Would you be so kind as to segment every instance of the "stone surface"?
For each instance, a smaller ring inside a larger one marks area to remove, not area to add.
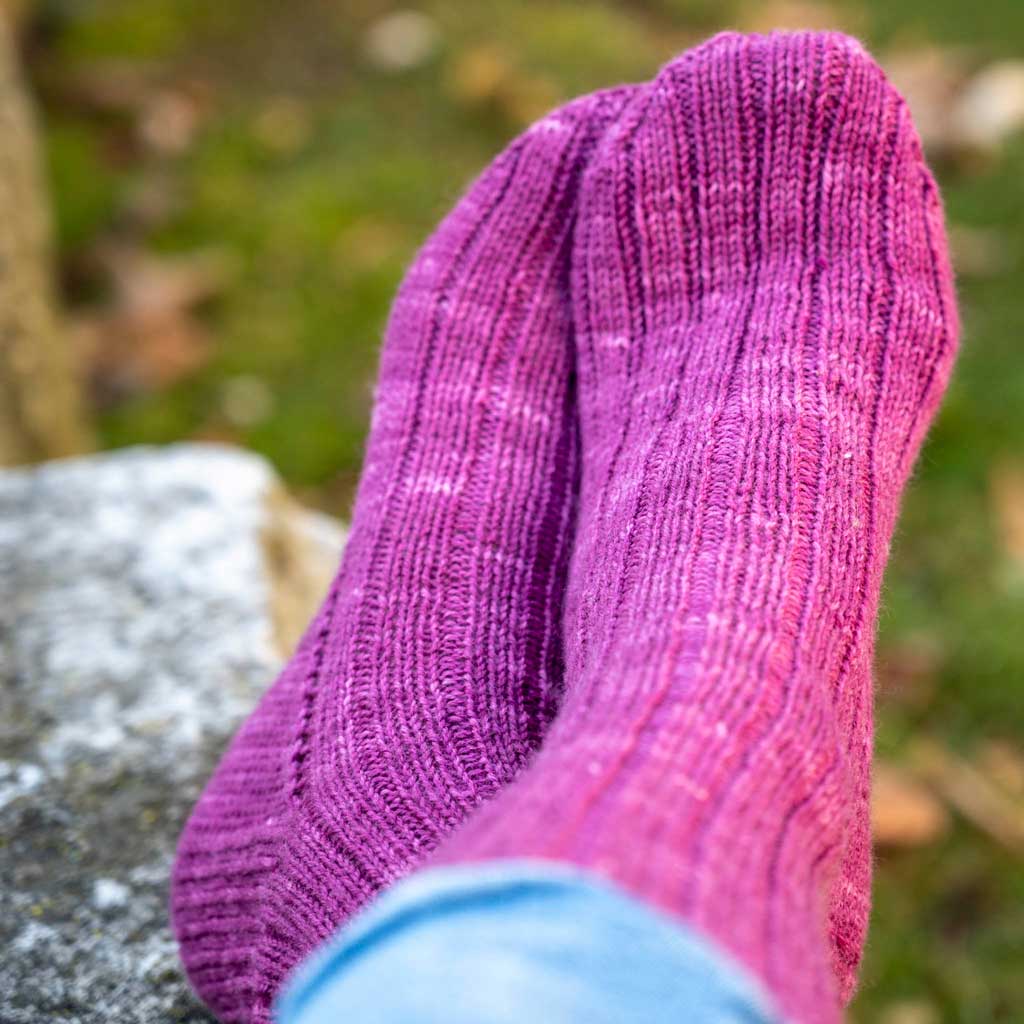
[[[167,878],[176,840],[185,818],[231,733],[272,678],[326,588],[341,552],[342,530],[332,520],[300,509],[285,496],[267,463],[255,456],[219,446],[181,445],[163,449],[139,449],[0,472],[0,948],[0,1024],[197,1022],[211,1020],[188,991],[167,922]]]

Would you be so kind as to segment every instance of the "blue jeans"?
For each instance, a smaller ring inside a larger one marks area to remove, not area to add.
[[[755,982],[720,949],[685,926],[592,875],[540,861],[504,861],[490,864],[428,871],[404,881],[326,943],[295,975],[276,1008],[279,1024],[623,1024],[678,1022],[697,1024],[782,1024]]]

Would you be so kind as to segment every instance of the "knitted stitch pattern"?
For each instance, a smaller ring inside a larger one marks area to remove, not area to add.
[[[870,848],[868,805],[872,731],[871,657],[880,585],[901,492],[951,370],[958,329],[939,198],[903,101],[857,42],[837,34],[801,33],[762,37],[725,34],[678,58],[637,94],[601,143],[584,179],[573,260],[582,464],[580,515],[566,599],[566,693],[536,761],[436,853],[434,863],[530,855],[592,868],[709,933],[758,973],[792,1020],[833,1024],[854,985],[869,910]]]
[[[181,840],[173,879],[172,914],[190,980],[207,1003],[226,1022],[269,1021],[271,1001],[285,976],[302,958],[385,885],[404,875],[475,808],[515,776],[535,748],[554,710],[563,672],[560,624],[578,477],[569,285],[570,247],[580,175],[597,139],[626,100],[626,90],[613,90],[574,102],[537,123],[491,165],[426,244],[401,286],[388,327],[368,448],[344,560],[328,597],[293,658],[236,739],[195,809]]]

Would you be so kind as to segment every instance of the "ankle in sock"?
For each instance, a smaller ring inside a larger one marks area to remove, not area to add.
[[[533,126],[486,171],[427,243],[402,285],[388,326],[371,432],[348,548],[328,598],[292,660],[230,748],[184,831],[174,872],[172,915],[189,976],[199,993],[225,1022],[268,1021],[270,1002],[289,970],[383,886],[400,877],[523,767],[553,714],[563,672],[559,625],[578,478],[569,287],[570,247],[580,174],[598,138],[626,100],[622,88],[576,101]]]
[[[580,517],[566,600],[566,694],[558,716],[532,766],[437,852],[435,863],[522,856],[555,858],[591,868],[709,933],[759,974],[794,1021],[834,1022],[853,987],[867,923],[870,876],[871,659],[880,583],[902,488],[951,370],[957,327],[939,200],[904,103],[857,42],[833,33],[723,35],[674,61],[632,101],[603,141],[585,176],[573,256],[582,464]]]

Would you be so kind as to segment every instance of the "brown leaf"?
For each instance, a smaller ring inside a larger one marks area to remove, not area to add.
[[[527,72],[513,64],[501,50],[489,45],[481,45],[459,55],[448,74],[448,90],[457,101],[468,106],[492,106],[516,125],[526,125],[551,111],[558,103],[561,97],[555,83],[545,76]]]
[[[1005,554],[1018,567],[1024,568],[1024,465],[1016,461],[1003,461],[995,464],[990,473],[990,503],[995,518],[997,531]]]
[[[196,307],[222,289],[231,272],[230,262],[220,250],[210,250],[175,259],[158,258],[131,247],[109,247],[98,254],[111,279],[113,295],[106,307],[80,316],[74,324],[76,339],[102,400],[137,392],[162,388],[198,370],[209,359],[210,341],[204,326],[195,318]]]
[[[989,64],[973,75],[959,95],[950,113],[951,126],[961,146],[987,153],[998,150],[1008,138],[1024,127],[1024,60],[1007,60]]]
[[[121,308],[141,314],[176,308],[192,307],[218,294],[232,278],[235,268],[229,252],[218,248],[208,248],[177,257],[158,257],[134,247],[108,246],[101,252],[101,258],[110,273],[115,289],[117,303]]]
[[[922,738],[913,743],[908,753],[909,762],[919,777],[924,779],[970,822],[996,842],[1017,854],[1024,854],[1024,802],[1014,798],[995,785],[971,762],[950,752],[933,741]]]
[[[958,141],[950,115],[957,96],[966,83],[969,71],[966,54],[960,50],[936,46],[923,46],[910,49],[892,51],[882,57],[881,62],[890,80],[907,101],[920,137],[925,147],[934,153],[947,154],[957,147]]]
[[[479,45],[459,54],[450,70],[448,77],[448,89],[456,100],[466,105],[479,105],[496,98],[503,84],[512,72],[510,61],[500,50],[490,45]]]
[[[371,24],[365,35],[364,44],[366,55],[373,65],[383,71],[394,72],[412,69],[426,62],[437,50],[440,36],[436,23],[426,13],[414,10],[398,10],[380,17]]]
[[[147,99],[140,112],[137,128],[139,138],[146,147],[162,155],[173,156],[186,151],[192,143],[200,123],[201,105],[197,97],[184,90],[166,89],[157,92]]]
[[[165,311],[157,315],[132,316],[118,313],[104,313],[80,316],[72,324],[77,345],[89,367],[98,401],[104,404],[138,392],[159,390],[196,371],[208,361],[210,348],[208,334],[194,320],[178,311]]]
[[[915,847],[933,842],[944,834],[948,827],[948,815],[943,805],[930,790],[904,769],[890,762],[878,761],[874,769],[872,801],[872,820],[875,842],[880,845],[898,847]]]
[[[60,104],[105,113],[136,113],[151,99],[161,70],[151,63],[120,59],[91,60],[86,64],[62,65],[56,70],[54,80],[46,82],[48,90],[60,99]]]
[[[965,169],[983,166],[997,157],[1008,138],[1024,128],[1024,61],[1000,61],[977,68],[977,58],[965,49],[934,46],[921,47],[891,52],[881,60],[890,79],[907,101],[924,145],[933,155],[953,160]]]
[[[1010,795],[1019,799],[1024,797],[1024,753],[1006,741],[991,740],[983,744],[977,756],[978,767],[986,776]]]

